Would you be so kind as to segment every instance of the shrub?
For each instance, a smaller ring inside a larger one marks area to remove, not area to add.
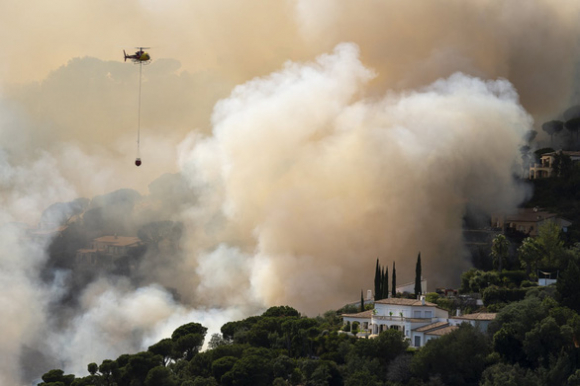
[[[349,321],[347,321],[342,330],[346,332],[350,332],[351,330],[351,325]]]

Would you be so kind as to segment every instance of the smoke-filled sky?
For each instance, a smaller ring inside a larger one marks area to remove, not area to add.
[[[0,3],[0,158],[0,306],[0,384],[25,384],[49,369],[31,365],[41,363],[81,374],[89,363],[140,350],[165,337],[183,323],[197,320],[216,333],[224,322],[248,316],[268,306],[288,304],[311,316],[357,299],[361,289],[371,289],[376,258],[386,265],[396,261],[398,282],[412,281],[417,253],[422,252],[423,273],[430,287],[456,285],[459,273],[469,266],[460,229],[467,209],[484,213],[515,208],[530,193],[511,177],[519,171],[519,150],[526,132],[557,116],[576,99],[580,4],[576,1],[417,1],[363,0],[355,2],[290,0],[138,1],[33,1]],[[71,294],[72,271],[58,268],[47,277],[48,243],[29,243],[20,223],[35,227],[45,209],[52,204],[99,196],[127,187],[139,193],[140,200],[127,235],[148,221],[169,220],[184,224],[179,250],[148,255],[139,267],[139,279],[102,276]],[[139,66],[123,62],[122,51],[147,46],[154,61],[143,69],[141,112],[141,168],[135,167],[138,108]],[[183,182],[178,195],[168,172]],[[73,295],[74,305],[54,307]]]

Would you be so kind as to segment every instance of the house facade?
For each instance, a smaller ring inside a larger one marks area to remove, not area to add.
[[[143,244],[141,240],[137,237],[130,237],[113,235],[111,236],[105,236],[97,238],[92,241],[92,249],[103,252],[107,253],[114,257],[118,257],[126,255],[130,249],[137,247]]]
[[[556,223],[565,233],[572,222],[557,216],[557,214],[546,211],[536,207],[537,208],[519,208],[517,212],[509,214],[501,213],[494,213],[491,217],[491,223],[492,227],[502,229],[503,233],[514,231],[520,232],[530,237],[537,236],[540,226],[549,221]]]
[[[104,236],[92,240],[90,248],[80,249],[76,251],[76,261],[77,265],[86,267],[90,266],[107,267],[113,265],[115,260],[121,257],[129,254],[130,250],[141,246],[144,243],[137,237],[132,237],[112,235],[110,236]]]
[[[394,329],[402,332],[409,341],[411,346],[416,348],[424,346],[429,340],[438,338],[458,328],[458,325],[464,322],[470,323],[483,331],[487,330],[489,322],[495,318],[495,314],[474,314],[449,318],[449,312],[432,303],[425,301],[425,297],[421,295],[420,299],[387,298],[375,302],[374,309],[354,314],[342,314],[343,322],[359,322],[361,333],[371,336],[375,336],[388,329]]]
[[[540,157],[540,163],[536,163],[530,166],[529,173],[529,179],[535,179],[553,177],[553,172],[554,162],[558,153],[570,157],[571,162],[580,162],[580,152],[576,151],[566,151],[560,150],[555,152],[545,153]]]
[[[453,316],[448,319],[450,326],[458,326],[463,323],[468,323],[482,331],[487,331],[490,324],[496,317],[496,313],[477,313],[462,315],[458,313],[460,315]]]

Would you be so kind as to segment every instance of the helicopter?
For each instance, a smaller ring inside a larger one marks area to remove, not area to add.
[[[123,49],[125,63],[127,59],[131,59],[134,64],[139,64],[139,95],[138,110],[137,133],[137,157],[134,164],[138,167],[141,166],[142,162],[140,156],[140,132],[141,110],[141,93],[142,71],[142,64],[148,64],[152,61],[150,55],[143,50],[150,47],[135,47],[139,50],[133,55],[128,55]]]
[[[150,55],[146,52],[143,50],[148,48],[150,47],[136,47],[139,49],[132,55],[127,55],[125,51],[126,50],[123,50],[124,54],[124,61],[128,60],[126,59],[130,59],[135,63],[142,63],[146,64],[150,62],[152,60],[151,59]]]

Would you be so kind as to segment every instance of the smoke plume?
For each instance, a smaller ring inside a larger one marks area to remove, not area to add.
[[[526,192],[513,180],[520,142],[533,121],[520,105],[514,87],[505,80],[485,81],[458,73],[415,91],[388,93],[382,98],[359,99],[374,74],[360,62],[356,45],[340,44],[332,54],[320,56],[315,62],[303,64],[289,63],[280,71],[237,87],[229,97],[217,103],[213,116],[213,136],[201,140],[183,156],[184,172],[196,186],[212,188],[200,197],[200,207],[212,209],[223,217],[223,233],[254,254],[256,270],[252,271],[252,283],[269,304],[299,304],[304,311],[315,312],[321,303],[340,305],[357,287],[368,288],[369,267],[376,258],[397,262],[400,277],[412,280],[412,268],[419,250],[423,253],[425,270],[432,285],[456,284],[459,273],[469,266],[462,244],[462,220],[469,205],[485,212],[513,207],[524,199]],[[194,217],[209,216],[203,211]]]

